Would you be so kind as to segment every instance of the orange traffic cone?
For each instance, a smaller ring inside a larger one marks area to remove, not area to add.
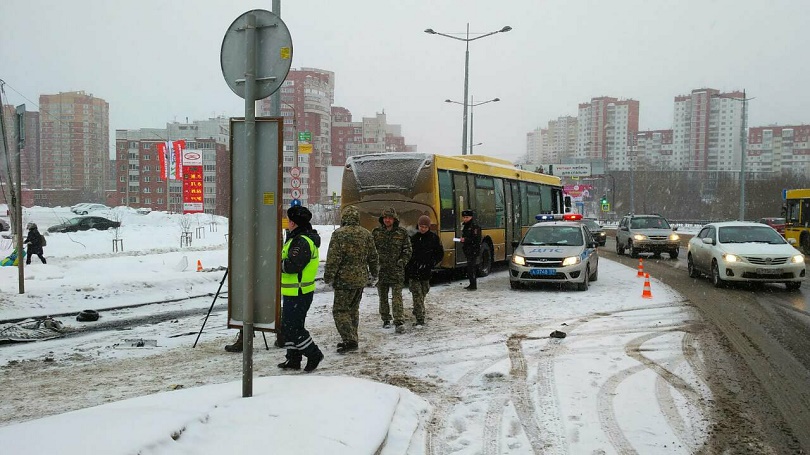
[[[652,297],[650,282],[648,273],[646,273],[645,276],[645,280],[643,288],[642,297],[643,298],[647,299],[651,299]]]
[[[197,263],[197,267],[196,271],[198,272],[202,272],[203,271],[203,267],[201,263],[201,260],[198,260]]]
[[[637,277],[642,278],[645,276],[643,264],[643,259],[641,258],[639,258],[639,262],[638,267]]]

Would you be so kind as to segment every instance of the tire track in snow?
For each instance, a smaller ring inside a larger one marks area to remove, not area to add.
[[[642,344],[656,338],[672,332],[687,330],[685,328],[680,330],[670,329],[663,332],[652,333],[635,338],[625,345],[625,353],[630,357],[636,360],[641,364],[623,370],[611,376],[599,390],[597,398],[597,408],[599,416],[600,426],[618,453],[637,453],[621,428],[616,417],[613,398],[622,382],[634,375],[645,370],[649,369],[656,373],[660,379],[664,380],[672,387],[687,395],[691,402],[700,402],[700,396],[698,392],[681,378],[659,364],[640,353]],[[669,423],[681,419],[673,408],[666,408],[659,402],[662,414]]]

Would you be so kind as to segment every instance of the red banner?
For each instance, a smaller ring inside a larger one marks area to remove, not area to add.
[[[175,180],[183,178],[182,161],[182,154],[185,147],[185,140],[169,141],[156,144],[161,170],[161,175],[164,180],[168,179]]]

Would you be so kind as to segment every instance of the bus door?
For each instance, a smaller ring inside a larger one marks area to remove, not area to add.
[[[470,194],[467,175],[460,173],[453,173],[453,184],[454,202],[456,205],[455,230],[456,238],[461,238],[462,228],[462,224],[461,211],[468,209],[476,210],[472,205],[470,198]],[[456,265],[466,264],[467,260],[463,252],[461,242],[455,242],[455,249]]]
[[[518,183],[505,180],[504,183],[505,187],[506,211],[505,236],[506,250],[508,256],[512,255],[514,248],[511,242],[520,240],[522,236],[521,221],[520,193]]]

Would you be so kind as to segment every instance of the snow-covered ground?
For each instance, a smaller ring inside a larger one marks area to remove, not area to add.
[[[699,318],[678,294],[652,278],[652,299],[642,299],[643,282],[636,271],[602,258],[598,278],[586,293],[555,287],[511,291],[504,267],[480,280],[478,292],[466,292],[462,281],[439,281],[427,298],[427,325],[400,335],[381,327],[375,288],[367,288],[361,306],[360,351],[342,356],[333,351],[338,338],[331,316],[332,292],[320,285],[306,324],[327,357],[313,374],[281,372],[274,365],[283,360],[283,349],[265,348],[261,337],[255,339],[253,398],[242,398],[242,356],[222,350],[236,332],[225,328],[226,312],[220,305],[204,320],[227,264],[227,219],[205,215],[191,216],[192,245],[180,246],[183,216],[154,212],[144,216],[119,208],[124,252],[112,252],[113,231],[48,235],[45,266],[35,257],[25,271],[25,294],[18,294],[17,268],[0,267],[0,320],[53,315],[73,331],[120,321],[120,330],[85,332],[46,341],[0,345],[0,447],[9,453],[243,453],[269,446],[273,453],[406,453],[410,454],[583,453],[692,453],[704,447],[710,423],[711,398],[701,366],[703,355],[693,333]],[[24,221],[37,223],[41,231],[71,215],[67,208],[27,208]],[[126,324],[164,311],[180,315],[165,322]],[[99,322],[77,322],[72,314],[91,308],[101,312]],[[333,226],[316,226],[323,237],[320,259],[325,260]],[[178,302],[134,307],[138,304],[174,299]],[[3,257],[11,250],[9,240],[0,244]],[[406,315],[410,315],[411,298],[404,292]],[[205,325],[197,348],[191,348],[204,321]],[[556,330],[567,333],[566,339],[548,336]],[[198,259],[207,271],[196,272]],[[139,348],[132,340],[146,340]]]

